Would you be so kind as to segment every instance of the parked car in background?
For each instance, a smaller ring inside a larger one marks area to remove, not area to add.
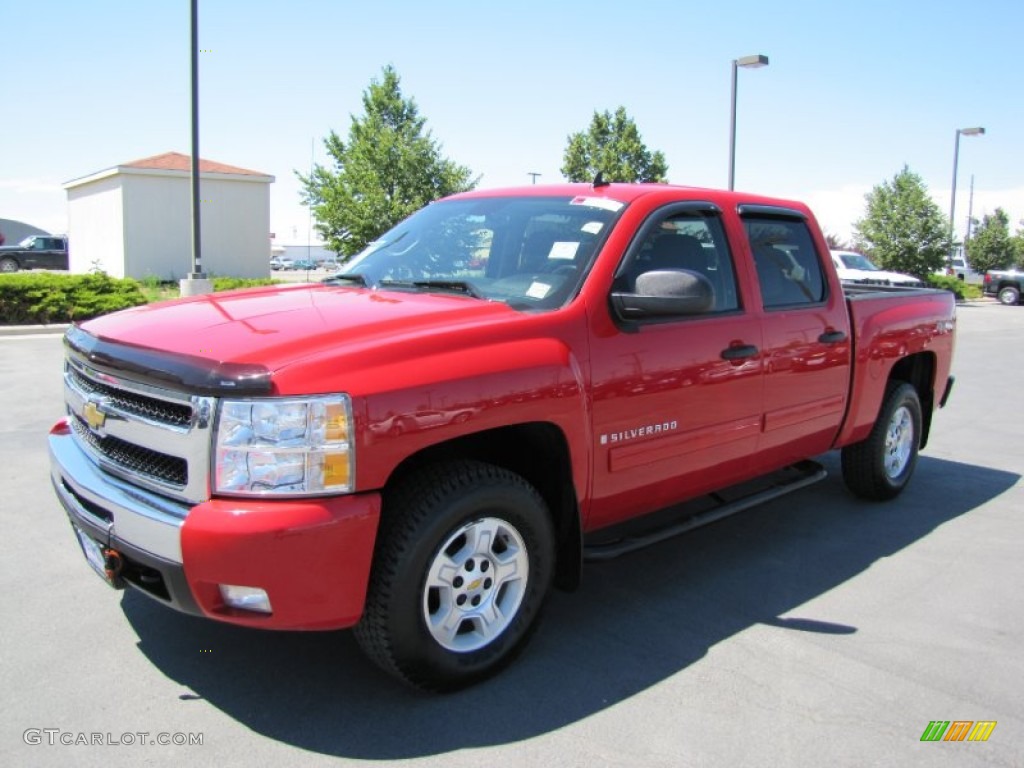
[[[1017,268],[1008,270],[990,270],[985,273],[983,281],[983,290],[986,295],[994,296],[1003,304],[1009,306],[1020,304],[1021,296],[1024,291],[1024,272]]]
[[[19,244],[12,246],[0,246],[0,273],[12,273],[22,269],[49,269],[68,270],[67,238],[62,236],[47,236],[33,235],[23,239]]]
[[[299,270],[315,270],[319,267],[315,261],[306,259],[300,259],[294,261],[290,269]]]
[[[915,277],[901,273],[881,269],[863,254],[847,251],[832,250],[830,253],[841,283],[869,285],[918,287],[922,286],[922,281]]]
[[[276,257],[270,260],[270,268],[275,271],[282,270],[288,270],[293,268],[293,260],[287,257]]]
[[[938,274],[943,274],[956,277],[962,281],[975,284],[981,283],[983,279],[983,275],[975,271],[971,268],[968,260],[962,255],[957,255],[948,262],[945,267],[937,271]]]

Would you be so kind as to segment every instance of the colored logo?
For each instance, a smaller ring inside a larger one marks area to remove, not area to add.
[[[920,741],[987,741],[998,722],[996,721],[930,721],[921,737]]]
[[[89,426],[94,432],[98,432],[104,425],[106,420],[106,416],[101,410],[101,404],[91,399],[85,403],[83,410],[83,415],[85,420]]]

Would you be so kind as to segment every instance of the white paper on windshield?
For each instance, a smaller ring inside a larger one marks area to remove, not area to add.
[[[536,299],[542,299],[546,297],[551,290],[551,286],[545,283],[539,282],[533,282],[528,289],[526,293],[528,297]]]
[[[614,212],[618,212],[624,205],[624,203],[614,200],[603,198],[582,196],[578,196],[569,202],[573,205],[581,205],[598,208]]]
[[[548,259],[574,260],[579,244],[578,242],[564,241],[556,241],[552,246]]]

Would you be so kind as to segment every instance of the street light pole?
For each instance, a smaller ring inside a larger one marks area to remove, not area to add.
[[[191,168],[192,246],[192,268],[185,279],[178,280],[181,296],[199,295],[212,292],[212,285],[202,269],[201,244],[199,130],[198,63],[198,0],[191,0],[190,6],[191,106],[191,141],[192,145]]]
[[[197,278],[206,277],[202,273],[201,248],[200,179],[199,134],[198,61],[198,0],[191,0],[191,136],[192,154],[191,158],[192,256],[192,277]]]
[[[731,81],[730,141],[729,157],[728,190],[734,190],[735,168],[736,126],[738,67],[757,68],[770,64],[767,56],[758,54],[742,57],[732,60]]]
[[[971,174],[969,193],[969,203],[966,232],[964,240],[964,248],[966,253],[967,244],[970,239],[973,225],[973,207],[974,185],[974,174]]]
[[[960,135],[970,136],[985,135],[985,127],[970,127],[972,128],[956,129],[955,140],[951,196],[949,230],[949,246],[948,265],[951,269],[955,251],[954,239],[956,190],[957,179],[959,144]]]

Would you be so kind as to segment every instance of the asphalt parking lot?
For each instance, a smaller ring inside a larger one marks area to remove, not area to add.
[[[59,335],[0,335],[0,387],[6,415],[0,422],[0,512],[8,550],[0,565],[0,708],[0,763],[7,766],[180,764],[231,766],[413,762],[425,766],[703,766],[1024,765],[1024,491],[1020,409],[1024,351],[1024,308],[981,302],[960,308],[955,388],[949,407],[935,417],[932,436],[909,490],[893,503],[873,505],[855,500],[841,485],[837,455],[823,458],[831,478],[797,494],[608,564],[588,566],[578,593],[555,594],[528,653],[499,678],[458,694],[436,697],[410,692],[367,666],[348,633],[296,634],[242,630],[176,614],[133,592],[113,593],[89,570],[49,485],[45,433],[61,411]],[[923,731],[933,721],[997,721],[987,742],[921,742]]]

